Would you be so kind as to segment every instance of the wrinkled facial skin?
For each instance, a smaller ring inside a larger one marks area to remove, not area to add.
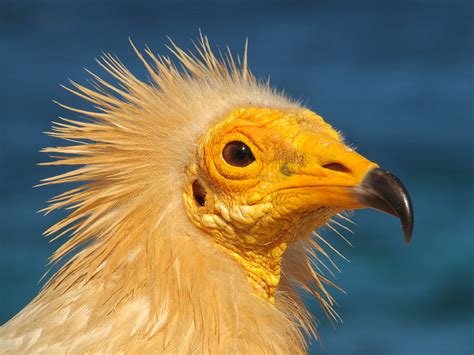
[[[188,167],[184,201],[185,208],[192,222],[207,233],[214,245],[233,257],[246,271],[250,282],[258,295],[273,302],[275,290],[279,283],[281,258],[288,245],[297,238],[306,237],[312,230],[325,224],[331,216],[343,210],[363,208],[350,193],[349,188],[358,186],[368,171],[379,166],[358,154],[344,144],[338,133],[319,116],[307,109],[283,110],[247,107],[233,110],[219,123],[210,129],[199,141],[197,163]],[[237,166],[227,162],[222,151],[231,142],[242,142],[250,149],[254,159],[247,166]]]

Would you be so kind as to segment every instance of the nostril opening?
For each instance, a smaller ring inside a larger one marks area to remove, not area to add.
[[[351,172],[351,170],[342,164],[338,163],[331,163],[323,165],[323,169],[324,168],[331,170],[340,172],[349,173]]]
[[[195,180],[192,185],[193,193],[194,198],[198,205],[200,206],[204,206],[206,201],[206,198],[207,194],[205,189],[202,185],[198,180]]]

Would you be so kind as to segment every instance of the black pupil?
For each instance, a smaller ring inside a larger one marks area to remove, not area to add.
[[[245,143],[237,141],[232,141],[225,146],[223,152],[223,157],[225,161],[231,165],[240,167],[244,167],[252,163],[255,159],[249,147]]]

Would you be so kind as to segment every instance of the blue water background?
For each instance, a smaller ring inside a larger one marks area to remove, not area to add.
[[[129,36],[141,47],[148,43],[155,51],[164,52],[165,35],[169,35],[181,46],[190,47],[189,39],[198,37],[198,28],[208,35],[215,45],[241,51],[245,38],[249,39],[249,64],[258,76],[270,76],[273,85],[300,99],[342,131],[361,153],[397,174],[411,191],[416,213],[416,223],[413,244],[405,245],[396,219],[369,210],[355,213],[354,248],[346,247],[334,233],[325,235],[341,249],[351,262],[337,261],[343,272],[336,279],[348,293],[336,295],[344,322],[333,328],[313,301],[309,302],[321,321],[319,329],[323,344],[313,341],[310,350],[320,354],[469,354],[473,352],[473,103],[473,10],[471,1],[329,1],[274,1],[270,2],[222,0],[218,1],[134,1],[0,0],[0,289],[0,324],[21,309],[39,290],[38,281],[44,272],[47,258],[59,244],[47,242],[40,234],[62,214],[44,217],[35,212],[45,206],[45,200],[65,187],[31,189],[40,180],[59,171],[35,165],[46,159],[38,149],[59,143],[42,134],[57,116],[66,113],[52,103],[53,99],[73,105],[83,104],[58,86],[69,78],[85,84],[88,77],[82,67],[101,72],[94,60],[102,50],[115,53],[133,70],[142,76],[144,72],[128,43]]]

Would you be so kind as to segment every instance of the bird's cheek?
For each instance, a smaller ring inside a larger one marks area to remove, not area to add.
[[[276,194],[272,197],[273,209],[272,215],[276,227],[280,229],[286,229],[298,234],[305,232],[307,229],[311,230],[323,225],[334,215],[347,208],[340,206],[338,203],[330,204],[326,196],[322,196],[310,190],[304,190],[300,191],[296,190],[293,191],[283,191],[282,193]]]

